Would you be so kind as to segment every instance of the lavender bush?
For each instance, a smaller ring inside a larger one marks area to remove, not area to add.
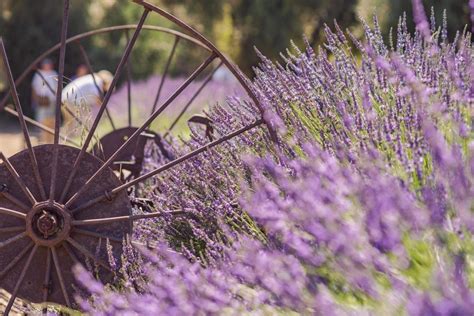
[[[284,64],[274,63],[263,56],[253,86],[266,110],[265,118],[278,130],[279,142],[272,143],[265,130],[254,130],[179,167],[143,185],[136,194],[151,197],[162,211],[186,210],[187,217],[143,221],[137,228],[134,240],[156,241],[157,249],[133,249],[128,241],[124,242],[125,255],[117,272],[117,285],[113,288],[98,283],[83,269],[77,267],[78,279],[93,297],[78,299],[84,310],[97,315],[122,314],[126,315],[285,314],[367,314],[470,315],[474,307],[473,241],[474,157],[473,127],[474,67],[470,32],[458,33],[453,42],[448,42],[445,23],[438,27],[433,18],[428,22],[420,1],[413,1],[417,32],[409,34],[404,16],[400,21],[396,36],[385,45],[376,18],[372,28],[364,22],[365,40],[361,41],[335,27],[335,32],[327,28],[327,44],[316,53],[308,45],[303,52],[295,46],[283,56]],[[228,100],[230,106],[216,106],[209,113],[221,135],[259,117],[255,108],[235,98]],[[169,146],[177,155],[197,147],[206,141],[197,130],[193,130],[192,139],[183,146],[177,140]],[[160,164],[163,158],[151,148],[148,169]]]

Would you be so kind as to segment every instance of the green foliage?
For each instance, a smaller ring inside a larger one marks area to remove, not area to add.
[[[374,305],[375,302],[367,295],[358,289],[352,288],[348,283],[345,277],[340,273],[335,271],[329,266],[321,266],[313,271],[309,271],[309,273],[313,273],[323,280],[326,285],[333,295],[338,302],[348,307],[354,307],[370,305]]]
[[[132,66],[132,70],[134,79],[143,79],[154,73],[163,71],[160,67],[166,62],[166,53],[170,51],[174,40],[173,36],[159,32],[146,30],[142,30],[140,36],[135,45],[130,58]],[[114,70],[121,58],[127,44],[127,37],[126,32],[112,32],[99,37],[95,37],[91,50],[91,54],[95,62],[105,69]],[[97,27],[107,27],[116,25],[133,24],[137,24],[143,12],[143,8],[127,0],[117,0],[113,5],[104,9],[104,15],[101,21]],[[149,14],[145,23],[147,25],[157,25],[166,27],[170,27],[171,23],[162,19],[153,14]],[[128,32],[129,39],[133,34],[133,29]],[[116,47],[114,50],[106,49],[109,47]]]
[[[240,67],[249,74],[253,73],[251,68],[258,63],[258,58],[253,51],[254,46],[259,48],[268,58],[277,58],[279,53],[285,50],[290,40],[293,39],[300,44],[303,33],[308,36],[312,44],[320,43],[324,24],[332,24],[335,18],[343,26],[348,27],[356,21],[354,13],[357,1],[353,0],[346,1],[338,0],[237,0],[229,2],[220,0],[201,1],[189,0],[165,0],[166,4],[182,4],[191,16],[196,16],[202,23],[205,34],[212,34],[213,40],[217,42],[227,42],[223,49],[236,60]],[[232,34],[224,33],[222,27],[215,27],[220,21],[230,19],[232,27]],[[222,36],[231,37],[223,40]]]
[[[411,0],[390,1],[384,0],[359,0],[359,13],[368,20],[375,10],[382,18],[380,22],[387,38],[391,27],[395,36],[396,31],[399,18],[405,12],[408,17],[413,17]],[[448,37],[452,40],[455,36],[457,31],[461,30],[470,23],[468,0],[424,0],[423,3],[426,9],[433,7],[436,14],[436,21],[443,21],[442,11],[446,10],[448,33]],[[407,18],[407,24],[410,30],[414,30],[414,25],[413,18]],[[431,12],[427,12],[428,19]]]
[[[56,44],[60,41],[60,37],[63,7],[61,1],[28,1],[2,0],[2,11],[0,15],[0,35],[4,40],[13,74],[15,78],[19,76],[28,65],[42,52]],[[89,29],[89,19],[87,10],[83,9],[91,3],[91,0],[71,0],[68,32],[69,36],[83,32]],[[25,107],[30,104],[30,80],[26,80],[24,84],[19,87],[20,98]],[[79,52],[76,50],[70,50],[67,55],[67,60],[78,60]],[[66,66],[66,72],[73,72],[77,64],[69,62]]]
[[[365,0],[237,0],[230,1],[215,0],[150,0],[156,4],[162,6],[190,24],[212,40],[222,50],[233,58],[236,62],[248,75],[252,75],[252,68],[259,61],[252,48],[257,47],[269,58],[278,58],[279,51],[284,51],[291,39],[301,44],[303,33],[307,36],[312,46],[318,45],[324,38],[323,30],[325,22],[330,25],[337,19],[342,29],[353,26],[356,21],[356,9],[361,16],[369,18],[374,10],[382,12],[380,22],[388,37],[388,31],[392,26],[395,32],[398,18],[404,11],[411,17],[411,1]],[[15,78],[42,52],[59,42],[62,10],[61,0],[28,1],[2,0],[0,4],[0,35],[4,38]],[[122,24],[133,24],[137,23],[143,11],[141,7],[127,0],[104,1],[80,0],[71,0],[69,36],[94,28]],[[135,79],[145,78],[151,74],[162,72],[173,43],[173,36],[144,30],[141,35],[131,58],[133,65],[133,75]],[[105,69],[114,70],[121,56],[126,43],[124,34],[117,33],[100,36],[83,42],[95,69]],[[463,28],[469,21],[468,1],[463,0],[423,1],[426,7],[434,6],[435,12],[447,11],[449,38],[455,37],[455,31]],[[179,45],[171,70],[172,75],[181,75],[190,72],[205,57],[203,52],[182,41]],[[77,47],[69,47],[67,55],[66,74],[70,76],[82,61]],[[20,88],[21,101],[27,108],[30,98],[29,77]],[[151,13],[145,23],[173,28],[171,23]],[[408,26],[413,28],[412,19],[407,19]],[[443,17],[437,16],[437,20],[441,21]],[[4,81],[0,88],[5,88]]]
[[[429,289],[433,270],[435,264],[435,260],[432,247],[430,245],[427,241],[414,240],[407,237],[404,239],[404,243],[409,259],[409,266],[403,273],[412,284],[417,287],[423,289]]]

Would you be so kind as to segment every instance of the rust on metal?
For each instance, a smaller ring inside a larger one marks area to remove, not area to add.
[[[143,123],[141,127],[137,129],[131,137],[125,141],[121,147],[106,161],[103,165],[84,185],[82,189],[74,194],[65,204],[68,208],[80,195],[82,195],[90,184],[96,179],[100,176],[100,174],[112,164],[118,155],[122,153],[130,144],[134,142],[137,137],[148,128],[155,119],[178,97],[194,80],[201,72],[205,70],[210,63],[216,58],[216,54],[211,54],[193,73],[192,75],[188,77],[184,83],[173,93],[163,105],[159,108]]]
[[[183,116],[189,109],[189,108],[195,100],[207,85],[213,78],[213,77],[218,69],[223,65],[223,62],[221,61],[206,78],[184,107],[183,107],[178,115],[174,120],[163,137],[167,137],[179,121]]]
[[[102,28],[73,36],[66,41],[67,44],[78,42],[96,35],[118,31],[131,30],[135,30],[138,25],[132,24],[128,25],[122,25]],[[38,64],[44,59],[60,49],[60,42],[36,58],[21,74],[15,81],[15,86],[18,86],[26,80],[31,72],[35,70]],[[144,25],[142,30],[147,30],[161,32],[176,36],[199,46],[204,49],[211,51],[208,47],[199,41],[192,37],[177,31],[164,27],[148,25]],[[0,110],[2,110],[6,105],[11,95],[9,91],[3,98],[0,104]]]
[[[179,36],[175,36],[175,40],[171,51],[169,56],[168,57],[163,74],[161,78],[159,87],[152,107],[151,113],[152,115],[155,111],[161,96],[162,90],[163,87],[167,77],[171,63],[175,54],[178,43],[179,45],[180,38]]]
[[[118,82],[120,76],[134,46],[149,13],[149,9],[145,9],[142,15],[139,23],[130,41],[127,46],[117,67],[111,85],[104,98],[91,128],[78,155],[75,160],[74,165],[68,177],[68,179],[62,191],[60,201],[65,199],[70,188],[70,185],[79,168],[79,165],[88,148],[104,112],[112,95],[114,89]],[[67,206],[73,202],[71,201],[65,204]]]
[[[54,130],[28,117],[24,116],[25,121],[30,124],[52,135],[54,135]],[[66,142],[76,147],[81,147],[78,143],[71,139],[62,135],[60,135],[61,139]],[[14,110],[7,106],[7,107],[4,108],[4,111],[16,117],[19,117],[19,113]]]
[[[69,0],[64,0],[64,9],[62,22],[61,35],[61,41],[59,63],[59,68],[58,81],[56,93],[55,111],[54,138],[54,147],[52,163],[52,174],[50,184],[49,204],[52,206],[54,202],[55,198],[58,159],[59,151],[59,137],[61,122],[61,114],[62,94],[64,78],[64,73],[66,50],[66,42],[68,25],[69,13]]]
[[[147,130],[138,137],[124,150],[116,157],[114,158],[114,162],[110,167],[114,170],[120,172],[122,180],[125,180],[137,177],[140,175],[145,157],[145,147],[148,141],[152,141],[159,149],[164,158],[170,160],[174,157],[165,147],[160,136],[152,131]],[[112,132],[102,137],[98,143],[94,147],[92,153],[106,162],[121,146],[125,142],[138,130],[138,128],[132,127],[126,127]],[[123,171],[127,171],[130,175],[125,175]]]
[[[207,117],[200,115],[193,115],[188,121],[188,123],[195,123],[203,125],[206,127],[205,134],[207,138],[211,141],[215,140],[214,139],[214,128],[212,120]]]
[[[68,293],[71,298],[75,290],[73,286],[75,280],[70,268],[74,265],[63,244],[73,242],[81,245],[79,250],[74,247],[72,251],[81,264],[85,264],[86,257],[96,249],[99,238],[83,235],[74,231],[74,221],[94,220],[112,217],[131,216],[131,203],[125,191],[119,198],[116,194],[113,200],[98,204],[93,208],[75,215],[61,204],[55,201],[52,206],[47,200],[37,202],[26,210],[19,207],[0,194],[0,279],[0,285],[15,296],[37,303],[44,302],[45,293],[44,286],[48,285],[48,301],[67,305],[71,303],[63,293]],[[85,230],[91,230],[109,238],[120,240],[132,233],[132,220],[113,223],[98,228],[94,225],[80,225]],[[30,173],[31,168],[28,154],[25,150],[8,159],[27,188],[31,188],[34,194],[36,190],[34,176]],[[77,191],[87,179],[102,165],[102,161],[87,152],[80,166],[81,172],[75,178],[71,186],[72,190]],[[46,184],[51,182],[52,158],[55,144],[35,147],[41,174]],[[29,200],[22,192],[17,182],[5,164],[0,164],[0,178],[24,205],[28,205]],[[122,183],[110,169],[88,190],[88,194],[97,194],[106,190],[111,190]],[[58,171],[69,170],[80,149],[59,145]],[[25,266],[21,260],[29,253],[33,253],[30,244],[34,245],[36,252],[31,258],[31,265],[35,267],[24,272],[27,279],[31,286],[18,288],[15,293],[18,275]],[[67,178],[58,172],[56,197]],[[101,275],[105,283],[112,278],[109,267],[102,267],[103,271]],[[118,261],[121,254],[121,247],[114,247],[114,255]],[[102,247],[102,258],[98,258],[101,266],[106,261],[105,248]],[[82,198],[81,202],[86,203],[88,198]],[[18,249],[28,249],[20,253]],[[61,290],[63,281],[65,291]],[[58,271],[62,274],[59,278]],[[16,264],[12,265],[13,260]]]
[[[127,116],[128,122],[128,127],[132,127],[132,93],[131,89],[132,69],[132,58],[129,58],[126,65],[126,70],[127,90],[127,102],[128,118]],[[125,33],[127,44],[127,46],[130,42],[130,35],[128,29]]]
[[[208,150],[225,142],[259,126],[265,123],[261,120],[257,120],[257,121],[240,129],[230,133],[216,140],[196,149],[189,153],[173,160],[166,164],[137,178],[131,180],[113,189],[110,193],[114,195],[123,192],[123,191],[148,179],[166,171]],[[87,203],[71,210],[72,214],[85,210],[106,199],[105,194],[99,194],[94,198],[90,199]]]
[[[237,79],[253,101],[259,110],[263,121],[267,128],[271,138],[274,143],[278,144],[278,137],[274,127],[270,122],[265,119],[265,110],[259,101],[257,96],[250,86],[249,81],[236,65],[232,63],[228,57],[217,49],[215,45],[200,33],[190,26],[178,18],[155,5],[143,0],[134,0],[132,1],[147,9],[153,11],[171,21],[182,28],[187,32],[207,46],[212,51],[216,53],[222,61]]]
[[[97,82],[96,75],[92,67],[92,65],[88,56],[87,53],[82,45],[78,39],[77,43],[79,47],[83,61],[84,61],[89,74],[92,76],[93,82],[96,89],[100,98],[101,102],[103,101],[104,93],[103,89],[100,88]],[[111,124],[113,130],[116,130],[116,127],[111,115],[110,114],[108,110],[106,108],[105,112],[110,124]]]
[[[38,166],[35,153],[33,150],[31,140],[28,129],[26,124],[21,105],[14,81],[10,66],[8,61],[8,57],[4,45],[3,41],[0,37],[0,49],[1,55],[8,80],[13,99],[18,115],[19,122],[22,130],[25,142],[27,146],[29,155],[31,162],[37,185],[40,191],[41,197],[45,199],[45,192],[43,188],[43,181],[39,174]]]

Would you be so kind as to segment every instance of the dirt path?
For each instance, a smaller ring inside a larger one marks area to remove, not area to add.
[[[0,133],[0,150],[8,157],[9,157],[25,148],[25,145],[23,135],[19,133]]]
[[[21,130],[16,126],[3,125],[5,126],[0,126],[0,150],[8,157],[10,157],[16,153],[26,148],[23,135]],[[30,131],[30,136],[32,140],[33,145],[36,145],[38,140],[34,131]]]

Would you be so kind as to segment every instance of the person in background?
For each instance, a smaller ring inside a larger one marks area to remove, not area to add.
[[[36,120],[42,124],[50,128],[54,128],[55,120],[55,109],[58,73],[54,69],[54,62],[50,59],[44,59],[37,70],[33,77],[32,84],[32,106],[35,112]],[[54,136],[44,131],[42,131],[40,135],[40,142],[45,143],[51,143]]]
[[[82,76],[70,82],[67,86],[63,88],[62,95],[62,100],[63,106],[68,108],[69,111],[63,111],[66,121],[70,121],[71,119],[70,111],[77,113],[78,111],[78,107],[82,107],[89,111],[93,108],[101,105],[102,99],[103,97],[109,89],[114,76],[108,70],[103,70],[96,73]]]
[[[76,73],[75,74],[71,79],[72,80],[74,80],[81,77],[89,74],[88,68],[84,64],[80,64],[76,69]]]

